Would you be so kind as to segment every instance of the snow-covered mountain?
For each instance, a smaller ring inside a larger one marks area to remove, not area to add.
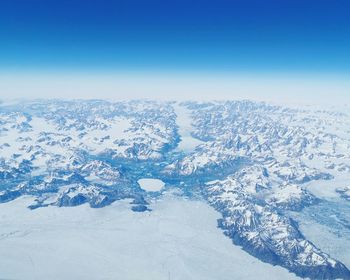
[[[35,204],[31,205],[31,209],[50,205],[62,207],[89,203],[91,207],[104,207],[117,200],[132,199],[132,211],[150,211],[148,200],[156,197],[161,199],[163,193],[173,188],[182,191],[183,196],[204,200],[222,214],[217,224],[229,238],[247,252],[265,262],[284,267],[299,276],[314,279],[350,279],[350,272],[345,265],[320,249],[304,236],[297,223],[289,214],[319,203],[325,199],[309,189],[309,183],[331,181],[342,178],[347,182],[347,186],[335,186],[333,193],[338,198],[349,202],[350,168],[350,115],[333,110],[302,108],[289,108],[248,101],[206,102],[170,102],[136,101],[111,102],[100,100],[80,101],[40,100],[0,106],[0,202],[4,203],[25,195],[35,196]],[[166,186],[158,192],[147,192],[138,185],[140,178],[160,178]],[[186,111],[190,120],[184,130],[179,121],[179,114]],[[198,145],[192,148],[184,149],[177,148],[186,146],[185,140]]]

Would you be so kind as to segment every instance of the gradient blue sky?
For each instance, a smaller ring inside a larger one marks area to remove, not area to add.
[[[252,1],[252,0],[232,1],[151,0],[147,1],[137,0],[114,1],[110,0],[89,1],[69,0],[52,1],[24,0],[1,0],[0,5],[0,73],[16,75],[18,73],[33,76],[48,72],[64,74],[100,73],[132,73],[137,72],[138,76],[148,73],[168,73],[172,75],[212,74],[218,76],[223,72],[227,78],[230,73],[237,78],[243,76],[260,77],[296,76],[315,81],[324,81],[325,77],[331,82],[340,81],[345,84],[350,72],[350,1],[346,0],[325,1],[321,0]]]

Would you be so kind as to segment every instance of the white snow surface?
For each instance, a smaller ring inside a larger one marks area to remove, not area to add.
[[[192,125],[191,111],[184,106],[180,106],[179,104],[174,104],[173,107],[177,116],[176,119],[176,124],[178,125],[179,129],[179,133],[181,137],[181,141],[179,143],[176,150],[181,151],[188,152],[193,150],[199,145],[204,143],[204,142],[200,140],[193,137],[192,137],[191,133],[194,129]]]
[[[152,212],[137,213],[130,211],[129,201],[119,201],[106,208],[93,209],[86,205],[67,208],[50,207],[30,210],[25,207],[34,201],[32,197],[23,197],[9,203],[0,205],[0,279],[118,279],[129,280],[144,279],[161,280],[166,279],[207,280],[258,279],[295,279],[296,277],[285,269],[264,263],[249,255],[238,247],[232,245],[231,240],[223,235],[216,227],[216,219],[220,216],[211,207],[200,201],[191,201],[168,195],[162,200],[152,203]]]
[[[164,186],[165,185],[163,181],[159,179],[148,178],[138,179],[138,184],[139,184],[141,188],[147,191],[160,191]]]

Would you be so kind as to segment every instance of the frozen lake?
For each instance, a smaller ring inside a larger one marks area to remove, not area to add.
[[[141,188],[147,191],[151,191],[155,192],[156,191],[160,191],[164,186],[165,185],[163,181],[158,179],[148,178],[138,179],[138,184],[139,184]]]
[[[218,279],[222,280],[243,279],[295,279],[296,277],[283,268],[264,263],[246,253],[232,243],[216,226],[216,220],[221,216],[204,202],[187,200],[168,195],[164,199],[151,203],[152,212],[138,213],[131,211],[129,201],[120,201],[104,208],[94,209],[86,205],[75,207],[60,208],[51,206],[31,211],[25,207],[33,202],[33,197],[23,197],[11,202],[0,205],[0,279],[112,279],[135,280],[141,279],[164,280],[207,280]]]

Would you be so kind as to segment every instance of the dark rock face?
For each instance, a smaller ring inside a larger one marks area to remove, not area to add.
[[[7,191],[0,193],[0,203],[8,202],[17,198],[21,196],[22,195],[20,191],[19,191],[13,190],[15,191]]]
[[[148,206],[142,205],[135,205],[137,206],[132,206],[132,211],[137,212],[143,212],[148,211],[150,210],[146,207]]]

